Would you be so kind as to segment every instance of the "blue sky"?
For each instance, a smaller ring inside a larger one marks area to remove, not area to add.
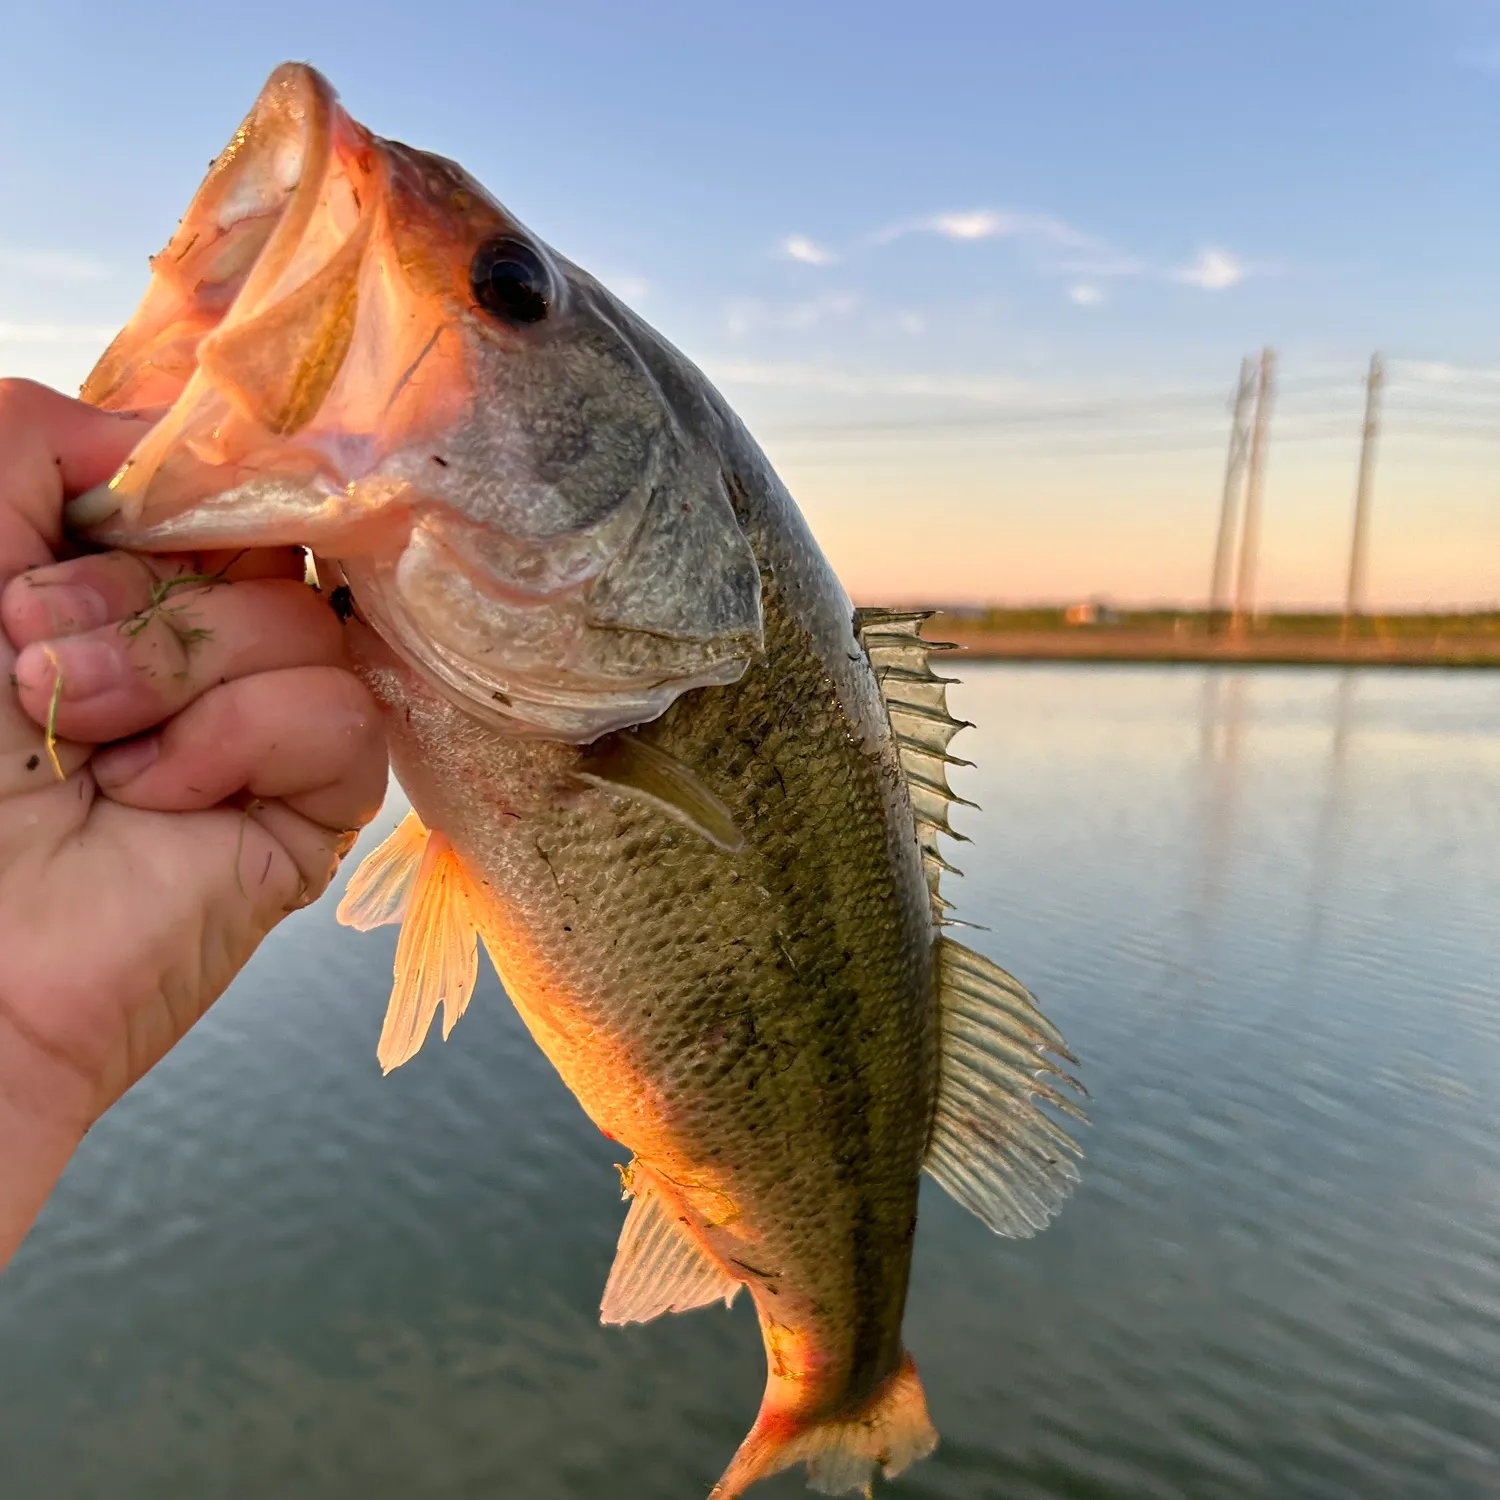
[[[1267,474],[1263,591],[1270,600],[1335,600],[1341,587],[1364,366],[1377,346],[1393,359],[1389,434],[1377,476],[1373,587],[1386,604],[1500,600],[1500,4],[1265,0],[1256,8],[1162,0],[967,4],[588,4],[296,5],[274,0],[249,10],[153,3],[8,6],[0,68],[0,369],[73,385],[140,293],[146,266],[270,69],[288,56],[315,62],[370,128],[458,158],[549,242],[604,277],[710,372],[762,438],[856,596],[874,599],[1189,598],[1203,594],[1222,470],[1227,396],[1243,353],[1275,344],[1285,375]]]

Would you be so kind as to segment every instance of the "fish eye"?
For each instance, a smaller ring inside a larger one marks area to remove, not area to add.
[[[530,245],[512,236],[500,236],[483,243],[475,254],[470,266],[470,287],[476,302],[496,318],[514,325],[534,324],[546,319],[554,300],[552,277],[544,260]]]

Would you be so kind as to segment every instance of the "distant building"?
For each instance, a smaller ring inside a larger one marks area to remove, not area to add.
[[[1072,604],[1066,607],[1063,613],[1064,623],[1069,626],[1107,625],[1118,623],[1120,617],[1118,611],[1099,601],[1094,600]]]

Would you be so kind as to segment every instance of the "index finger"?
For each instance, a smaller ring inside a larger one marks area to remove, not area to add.
[[[27,568],[50,561],[62,539],[62,506],[67,499],[109,478],[152,425],[130,414],[106,413],[32,381],[5,378],[0,381],[0,584]]]

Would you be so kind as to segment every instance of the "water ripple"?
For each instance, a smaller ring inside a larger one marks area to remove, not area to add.
[[[986,809],[965,817],[958,913],[989,926],[975,941],[1033,985],[1082,1058],[1095,1106],[1082,1188],[1054,1228],[1034,1242],[1000,1242],[927,1185],[907,1326],[945,1442],[898,1487],[916,1500],[1451,1500],[1500,1495],[1500,992],[1500,697],[1489,674],[1046,667],[971,667],[956,708],[982,727],[957,748],[981,764],[959,787]],[[600,1329],[596,1310],[621,1216],[611,1152],[540,1059],[491,978],[453,1039],[384,1081],[372,1058],[395,939],[339,931],[326,904],[287,925],[196,1034],[98,1127],[0,1291],[0,1494],[40,1500],[352,1500],[702,1496],[750,1421],[762,1382],[757,1333],[745,1306],[622,1331]],[[767,1500],[804,1493],[790,1475],[765,1486]]]

